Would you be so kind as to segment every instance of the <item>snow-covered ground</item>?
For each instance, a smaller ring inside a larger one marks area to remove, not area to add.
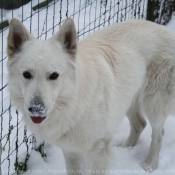
[[[9,11],[4,18],[10,20],[12,16],[24,21],[24,25],[28,28],[35,37],[39,37],[41,39],[45,39],[51,37],[53,33],[59,29],[58,23],[62,23],[66,16],[70,16],[74,18],[75,23],[80,39],[82,38],[90,32],[99,29],[114,23],[118,19],[124,20],[124,18],[120,18],[127,12],[126,19],[134,18],[129,4],[127,10],[120,11],[117,15],[118,6],[115,6],[115,0],[108,4],[106,8],[106,18],[103,14],[105,10],[104,5],[101,10],[101,6],[95,2],[85,8],[85,0],[81,0],[79,1],[64,1],[61,3],[52,4],[47,10],[40,11],[39,15],[34,12],[32,18],[27,18],[31,13],[31,2],[23,7],[13,11],[13,13]],[[115,160],[114,164],[111,168],[110,174],[116,174],[120,175],[125,174],[147,174],[140,166],[147,154],[149,149],[151,138],[151,128],[148,123],[146,128],[143,132],[136,146],[132,148],[123,148],[115,146]],[[28,170],[25,174],[41,174],[45,175],[58,174],[65,174],[65,165],[63,156],[61,150],[54,146],[46,145],[45,150],[47,154],[47,158],[45,161],[39,153],[33,150],[31,153],[28,163]],[[175,139],[174,135],[175,131],[175,117],[170,116],[165,124],[165,132],[161,152],[160,152],[158,168],[151,174],[175,174]],[[12,110],[4,113],[3,118],[0,118],[0,122],[2,121],[3,125],[2,136],[6,134],[10,125],[16,125],[17,121],[16,112],[13,107]],[[129,133],[129,128],[130,128],[128,120],[125,117],[116,135],[116,146],[126,139]],[[15,151],[10,157],[10,164],[8,159],[1,166],[1,168],[3,175],[7,174],[8,166],[11,171],[10,174],[14,173],[13,166],[16,157]],[[2,154],[2,160],[8,155],[8,147],[10,146],[12,151],[15,147],[16,136],[16,130],[14,129],[10,137],[11,142],[7,144]],[[9,30],[6,30],[2,33],[0,33],[0,48],[2,48],[1,54],[1,58],[5,58],[6,54],[6,38]],[[1,109],[2,107],[4,112],[10,105],[10,100],[7,88],[5,88],[3,92],[3,99],[1,93]],[[3,69],[0,73],[1,75],[3,72],[3,83],[1,86],[5,85],[7,81],[6,59],[0,63]],[[175,14],[167,27],[175,33]],[[26,152],[26,148],[25,144],[22,144],[19,150],[20,160]],[[24,125],[20,124],[19,139],[19,143],[22,142],[24,133],[23,128]],[[37,4],[38,0],[32,0],[32,6]],[[79,11],[78,8],[82,9],[81,12],[77,12],[74,16],[71,16],[74,12]],[[6,140],[4,138],[1,145],[4,145]],[[144,6],[145,5],[141,4],[141,11]],[[2,84],[2,76],[0,76],[0,80]],[[111,20],[107,19],[111,16]],[[101,23],[100,27],[97,26]],[[44,33],[48,30],[47,34]],[[110,11],[110,7],[113,7]],[[22,11],[24,12],[22,17]]]
[[[115,161],[113,167],[111,167],[110,174],[115,174],[119,175],[128,174],[149,174],[141,168],[141,165],[144,160],[145,159],[149,149],[151,138],[151,128],[148,123],[146,128],[143,132],[136,146],[132,148],[128,148],[114,147],[115,151]],[[47,145],[46,148],[47,155],[47,159],[45,162],[39,153],[35,151],[32,152],[28,164],[28,171],[24,175],[31,174],[37,174],[41,173],[44,175],[61,174],[65,174],[65,165],[63,155],[60,149],[54,146]],[[156,175],[161,174],[167,174],[171,175],[175,174],[175,139],[174,135],[175,131],[175,117],[169,117],[165,125],[165,133],[160,154],[159,159],[159,164],[157,170],[150,174]],[[129,133],[129,124],[127,119],[124,119],[118,133],[116,135],[116,145],[120,144],[120,143],[126,139]]]

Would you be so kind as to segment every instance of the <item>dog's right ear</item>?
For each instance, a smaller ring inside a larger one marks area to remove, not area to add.
[[[21,22],[17,19],[13,18],[10,22],[9,32],[7,40],[7,51],[8,57],[11,57],[16,53],[20,51],[22,46],[27,40],[32,39],[32,36],[30,34]]]

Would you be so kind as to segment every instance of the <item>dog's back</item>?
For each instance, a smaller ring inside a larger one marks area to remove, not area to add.
[[[161,26],[151,22],[136,20],[132,20],[127,22],[121,23],[99,31],[92,34],[81,42],[79,45],[80,52],[88,51],[85,55],[89,53],[92,55],[96,55],[96,57],[92,57],[92,59],[99,59],[97,55],[104,55],[100,58],[103,59],[109,64],[118,80],[122,71],[120,66],[124,69],[123,74],[128,75],[128,79],[132,79],[128,74],[133,74],[133,76],[137,77],[139,82],[134,82],[131,84],[128,80],[128,87],[136,86],[137,92],[132,99],[132,103],[127,112],[127,116],[130,121],[131,129],[130,134],[126,142],[123,143],[123,147],[134,146],[139,138],[141,133],[146,125],[146,122],[143,116],[146,115],[152,127],[152,140],[149,153],[143,165],[144,169],[150,172],[154,170],[157,166],[159,152],[161,145],[163,133],[164,133],[163,124],[166,119],[169,115],[175,115],[175,108],[174,110],[175,102],[175,37],[165,26]],[[136,68],[140,69],[138,74],[143,75],[140,81],[135,71]],[[131,60],[125,57],[129,57],[126,52],[130,52]],[[134,63],[137,64],[141,67],[132,67]],[[120,83],[125,84],[124,77]],[[129,60],[133,64],[131,65],[127,65]],[[120,93],[128,93],[124,89]],[[126,65],[121,65],[123,61]],[[144,61],[145,68],[143,65]]]

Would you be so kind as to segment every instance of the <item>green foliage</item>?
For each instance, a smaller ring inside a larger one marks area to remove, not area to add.
[[[44,143],[40,145],[36,148],[35,147],[35,151],[39,152],[41,155],[42,156],[40,157],[47,158],[47,155],[44,151]]]
[[[16,159],[16,162],[14,164],[15,170],[17,174],[19,174],[23,173],[27,171],[27,164],[30,157],[30,155],[27,151],[26,156],[24,160],[25,161],[18,161],[18,159]],[[46,157],[47,159],[47,155],[44,151],[44,143],[40,145],[36,148],[35,147],[35,151],[39,152],[41,155],[41,157],[45,159]]]
[[[24,162],[17,162],[17,160],[14,164],[15,170],[17,174],[19,174],[23,173],[27,171],[27,163],[29,159],[30,156],[27,152]]]

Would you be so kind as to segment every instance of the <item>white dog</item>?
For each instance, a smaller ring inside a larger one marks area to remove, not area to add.
[[[175,115],[175,36],[164,27],[151,22],[137,20],[133,20],[114,25],[94,33],[77,44],[77,39],[76,32],[73,20],[69,18],[63,24],[59,32],[49,39],[45,41],[38,40],[31,36],[21,22],[16,19],[11,19],[7,45],[9,78],[8,83],[12,99],[17,108],[23,113],[23,119],[30,130],[40,138],[63,149],[68,174],[91,173],[103,174],[109,170],[113,155],[112,150],[112,139],[122,118],[126,115],[129,119],[131,127],[130,134],[123,146],[128,147],[135,145],[141,133],[146,125],[143,115],[146,115],[152,127],[152,141],[148,155],[143,165],[144,170],[151,172],[156,169],[164,131],[163,125],[168,115]]]

